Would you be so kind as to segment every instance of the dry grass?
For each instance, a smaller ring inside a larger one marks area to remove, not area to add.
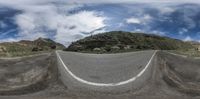
[[[200,51],[194,50],[171,50],[168,52],[170,52],[183,55],[190,57],[200,57]]]

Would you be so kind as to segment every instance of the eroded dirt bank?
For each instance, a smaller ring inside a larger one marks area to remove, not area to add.
[[[172,55],[171,55],[164,53],[160,53],[159,56],[161,58],[160,63],[161,69],[163,76],[163,80],[170,86],[174,88],[174,89],[187,94],[189,95],[196,96],[200,95],[200,60],[196,59],[188,58],[184,58]]]
[[[200,98],[200,84],[199,86],[200,80],[200,60],[189,58],[185,58],[178,56],[173,55],[160,51],[156,55],[156,56],[152,62],[152,67],[153,71],[151,77],[147,83],[141,88],[136,91],[129,91],[121,93],[117,93],[107,92],[105,93],[101,92],[97,92],[93,90],[82,92],[77,91],[73,91],[67,88],[69,86],[64,86],[59,78],[59,71],[58,73],[56,58],[55,53],[46,55],[37,56],[29,58],[18,59],[14,60],[0,60],[0,99],[6,98],[7,99],[13,98],[14,99],[18,98],[19,99],[112,99],[162,99],[183,99]]]
[[[47,54],[45,54],[37,56],[31,57],[27,57],[16,59],[0,59],[0,95],[3,96],[13,96],[20,95],[33,94],[39,92],[41,92],[50,87],[55,83],[58,82],[58,72],[56,66],[56,62],[55,55],[51,53]]]

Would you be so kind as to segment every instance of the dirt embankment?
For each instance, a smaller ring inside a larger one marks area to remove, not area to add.
[[[16,95],[27,94],[43,90],[48,87],[52,82],[56,81],[57,77],[57,71],[55,61],[53,54],[46,54],[48,55],[43,55],[31,57],[27,57],[16,59],[3,60],[2,58],[0,61],[0,95]]]
[[[103,99],[101,98],[108,99],[162,99],[184,99],[199,98],[200,94],[200,60],[189,58],[185,58],[178,56],[173,55],[160,51],[159,51],[153,61],[152,66],[153,71],[151,77],[144,86],[136,91],[129,91],[125,93],[121,93],[113,94],[112,92],[106,93],[94,92],[93,90],[84,92],[78,92],[72,91],[62,84],[59,78],[59,73],[57,67],[57,63],[55,54],[44,55],[26,58],[10,60],[0,60],[0,96],[14,96],[14,98],[23,99],[31,98],[32,99],[64,98],[71,99]]]
[[[183,92],[190,95],[200,95],[200,60],[198,59],[186,58],[180,57],[173,55],[172,55],[165,53],[159,53],[158,57],[160,57],[160,63],[161,69],[163,76],[163,80],[169,85],[175,89],[181,92]]]

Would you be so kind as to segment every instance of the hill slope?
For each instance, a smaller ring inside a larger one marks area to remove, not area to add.
[[[18,42],[8,42],[0,43],[0,56],[20,56],[27,55],[40,52],[50,51],[58,49],[60,49],[60,50],[65,48],[65,46],[61,44],[57,43],[50,39],[44,38],[39,38],[35,40],[34,41],[22,40]]]
[[[113,31],[111,32],[110,32],[99,34],[92,36],[90,36],[72,43],[66,50],[73,51],[97,51],[110,52],[118,50],[118,51],[123,50],[144,50],[148,49],[161,50],[167,50],[186,49],[192,48],[194,47],[190,44],[186,42],[184,42],[180,40],[174,39],[167,37],[163,37],[151,34],[135,33],[126,32],[118,31]]]

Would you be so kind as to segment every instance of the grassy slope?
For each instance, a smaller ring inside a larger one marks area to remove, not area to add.
[[[36,54],[47,52],[48,52],[52,51],[51,47],[52,45],[56,45],[58,47],[55,49],[62,49],[66,48],[64,46],[49,39],[44,39],[40,38],[34,41],[27,41],[25,40],[17,42],[0,43],[0,48],[4,47],[5,51],[0,51],[0,57],[8,57],[23,56],[31,55]],[[34,48],[36,47],[42,49],[42,51],[32,51],[33,47]]]
[[[178,54],[184,55],[188,57],[200,57],[200,51],[190,50],[170,50],[169,52],[175,53]]]
[[[93,51],[94,48],[108,49],[114,46],[119,46],[120,48],[119,52],[120,51],[127,51],[123,48],[129,45],[131,48],[127,50],[145,50],[149,49],[166,50],[170,50],[185,49],[189,49],[194,47],[190,44],[186,42],[184,42],[180,40],[174,39],[167,37],[163,37],[155,35],[150,34],[134,33],[118,31],[112,31],[114,32],[109,32],[87,37],[78,41],[72,43],[66,50],[75,51],[79,51],[84,52],[84,51],[88,52]]]

